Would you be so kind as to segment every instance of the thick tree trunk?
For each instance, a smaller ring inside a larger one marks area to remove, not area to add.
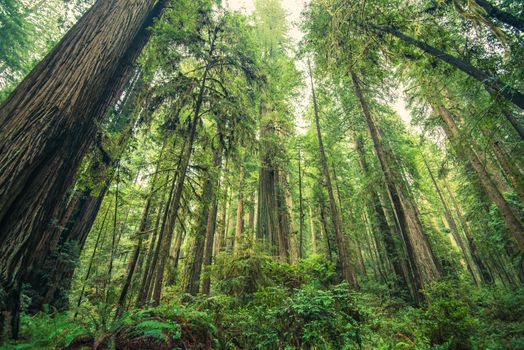
[[[328,192],[332,219],[336,237],[337,245],[338,259],[344,280],[357,289],[358,285],[354,269],[350,264],[347,252],[346,241],[341,222],[337,208],[326,156],[324,148],[320,126],[318,107],[316,99],[316,95],[311,67],[309,64],[309,71],[311,86],[317,137],[319,145],[320,157],[322,165],[326,188]]]
[[[407,35],[392,27],[373,25],[371,26],[378,30],[392,35],[407,43],[415,46],[434,57],[443,61],[455,67],[483,84],[488,92],[494,95],[495,97],[500,96],[511,102],[520,108],[524,110],[524,94],[517,90],[509,86],[500,80],[495,76],[479,69],[464,61],[452,55],[446,53],[422,41],[420,41]]]
[[[66,35],[50,54],[35,68],[10,96],[0,108],[0,162],[3,166],[0,171],[0,278],[2,287],[8,292],[4,304],[13,314],[13,336],[18,335],[17,313],[20,283],[24,280],[24,274],[39,256],[48,255],[53,238],[42,234],[49,224],[55,210],[63,201],[82,158],[94,139],[97,123],[122,91],[133,70],[133,63],[148,39],[147,29],[165,4],[161,2],[155,7],[155,0],[138,0],[131,3],[125,0],[98,1]]]
[[[395,181],[395,175],[392,170],[378,130],[377,130],[368,105],[363,95],[358,77],[354,72],[350,71],[357,97],[362,108],[369,132],[373,141],[375,151],[381,167],[388,192],[394,208],[395,215],[399,225],[407,251],[411,266],[416,275],[416,290],[424,286],[436,278],[440,277],[441,273],[438,262],[435,258],[421,224],[415,205],[411,200],[406,192],[401,178]]]

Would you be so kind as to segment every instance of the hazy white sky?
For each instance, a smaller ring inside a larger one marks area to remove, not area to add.
[[[300,19],[301,14],[306,5],[310,1],[306,0],[282,0],[281,2],[288,15],[288,21],[290,25],[289,37],[295,42],[297,42],[301,39],[302,35],[299,29],[298,23]],[[230,9],[237,10],[241,11],[247,14],[251,14],[254,9],[254,0],[226,0],[226,4]]]
[[[289,29],[288,36],[296,45],[300,41],[303,35],[300,29],[301,14],[309,0],[280,0],[288,16]],[[310,97],[310,90],[309,79],[305,80],[305,86],[301,93],[301,97],[295,103],[296,124],[298,133],[304,133],[309,124],[303,119],[303,114],[305,109],[309,103]],[[399,92],[394,100],[390,105],[400,116],[407,126],[411,128],[411,116],[407,109],[403,95],[399,87]],[[225,0],[226,7],[239,11],[249,15],[254,12],[254,0]],[[302,62],[297,62],[297,68],[304,73],[304,78],[306,78],[305,71],[306,65]]]

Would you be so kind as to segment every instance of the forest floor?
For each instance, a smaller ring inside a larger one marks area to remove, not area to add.
[[[335,267],[314,256],[294,265],[283,264],[264,256],[245,256],[232,259],[217,262],[219,274],[213,275],[214,289],[211,295],[194,297],[177,292],[175,287],[167,290],[160,306],[129,310],[120,320],[114,320],[114,311],[110,304],[88,303],[79,310],[22,316],[22,340],[3,345],[3,349],[433,349],[524,349],[524,289],[512,291],[498,287],[476,289],[465,281],[450,279],[434,283],[424,290],[425,302],[418,306],[412,305],[399,295],[393,296],[385,284],[364,283],[360,291],[349,290],[346,284],[337,284]]]

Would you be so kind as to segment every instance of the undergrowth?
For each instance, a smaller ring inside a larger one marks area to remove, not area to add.
[[[524,290],[510,291],[494,287],[474,288],[457,279],[447,279],[436,282],[424,289],[425,302],[417,307],[391,295],[384,286],[364,282],[361,291],[351,291],[346,284],[337,283],[335,266],[315,256],[305,260],[294,266],[276,262],[269,257],[254,254],[249,256],[218,258],[212,276],[214,290],[210,296],[191,297],[187,295],[170,293],[159,307],[131,310],[115,322],[113,308],[102,303],[84,306],[75,318],[73,312],[60,313],[56,312],[40,313],[33,316],[25,314],[22,319],[22,340],[4,344],[3,349],[259,349],[512,349],[524,349]]]

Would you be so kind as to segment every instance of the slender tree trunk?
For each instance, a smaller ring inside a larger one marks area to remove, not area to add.
[[[152,201],[157,180],[163,153],[163,147],[162,147],[155,169],[153,177],[151,181],[151,186],[143,211],[142,217],[139,225],[137,234],[138,236],[138,241],[135,246],[128,268],[127,275],[118,300],[116,308],[115,319],[117,319],[121,317],[124,310],[126,300],[133,277],[142,249],[144,237],[148,232],[150,225],[149,218],[152,205]]]
[[[226,225],[227,210],[229,199],[228,195],[229,189],[227,185],[228,184],[224,184],[225,187],[222,201],[222,205],[220,215],[220,220],[219,230],[215,244],[214,254],[215,256],[221,252],[226,238]],[[227,169],[227,160],[226,162],[225,169]]]
[[[376,127],[366,100],[363,95],[357,75],[352,71],[350,71],[357,97],[362,108],[369,132],[373,141],[375,151],[381,167],[388,192],[392,201],[401,232],[403,236],[410,262],[416,274],[417,289],[425,285],[441,275],[440,265],[436,260],[418,217],[418,214],[414,205],[407,196],[401,178],[394,182],[394,174],[391,168],[378,131]]]
[[[213,200],[213,204],[208,217],[206,232],[206,242],[204,254],[204,268],[205,276],[203,280],[202,287],[202,293],[206,294],[206,295],[210,293],[211,280],[209,275],[212,263],[213,255],[214,238],[215,234],[218,209],[218,201],[217,194],[219,186],[220,180],[220,174],[218,174],[216,181],[215,179],[216,185],[215,194]],[[215,162],[216,168],[220,168],[222,160],[220,155],[215,154]]]
[[[0,232],[0,277],[2,288],[8,292],[2,304],[7,306],[12,317],[13,337],[18,335],[18,308],[21,283],[24,279],[24,274],[38,257],[47,255],[52,248],[49,243],[56,240],[42,233],[49,224],[55,210],[64,200],[82,158],[94,140],[97,122],[101,120],[109,106],[117,100],[133,70],[133,63],[150,36],[147,29],[166,3],[162,0],[155,6],[155,0],[137,0],[131,3],[125,0],[98,1],[65,36],[55,48],[24,80],[0,108]]]
[[[175,223],[177,216],[188,167],[191,156],[193,150],[193,146],[197,131],[198,124],[200,119],[200,111],[203,103],[204,95],[206,88],[206,84],[211,64],[211,58],[214,52],[219,27],[217,26],[214,30],[210,48],[208,54],[208,61],[204,70],[197,98],[194,109],[194,114],[191,123],[187,143],[187,147],[183,158],[177,170],[178,174],[178,182],[174,193],[172,205],[170,209],[170,213],[167,224],[165,241],[161,243],[162,250],[158,262],[156,274],[155,286],[153,296],[153,304],[158,305],[160,300],[163,280],[163,276],[171,244]]]
[[[487,140],[490,146],[497,161],[504,172],[509,182],[515,191],[522,203],[524,203],[524,175],[518,169],[510,160],[505,152],[502,148],[499,141],[494,139],[494,135],[490,135],[490,133],[486,128],[481,128],[481,132]]]
[[[309,209],[309,221],[310,227],[311,243],[312,254],[317,254],[317,246],[316,241],[315,228],[311,206],[310,204],[308,205]]]
[[[451,199],[455,212],[463,230],[465,236],[468,242],[469,252],[476,267],[476,269],[479,273],[483,282],[488,284],[493,282],[492,277],[487,267],[479,256],[472,236],[469,230],[469,227],[456,200],[446,179],[444,179],[445,188],[446,188],[448,195]]]
[[[196,231],[192,255],[192,261],[188,266],[189,274],[185,291],[190,294],[195,295],[199,292],[202,268],[205,258],[206,253],[209,254],[206,258],[210,260],[212,253],[213,239],[215,226],[216,212],[214,212],[216,200],[215,202],[217,185],[219,174],[213,174],[213,170],[209,170],[206,176],[205,183],[203,187],[201,206],[201,212]],[[221,150],[214,150],[214,160],[213,169],[219,169],[222,160],[221,154]]]
[[[494,18],[524,33],[524,19],[519,18],[515,16],[510,13],[503,11],[496,7],[486,0],[475,0],[476,3],[486,11],[487,16]]]
[[[236,221],[236,225],[234,245],[234,254],[238,255],[240,251],[242,243],[242,239],[244,228],[244,218],[243,220],[244,212],[244,193],[245,171],[245,167],[246,151],[244,151],[243,159],[240,165],[240,174],[238,194],[237,205]]]
[[[136,307],[142,307],[146,303],[150,288],[151,282],[151,278],[153,274],[152,262],[155,251],[157,238],[163,211],[163,206],[166,201],[166,196],[169,191],[164,190],[162,196],[157,212],[154,229],[149,247],[145,266],[144,267],[136,302]],[[170,174],[167,174],[166,184],[170,184]]]
[[[384,244],[387,257],[391,263],[396,277],[395,280],[401,289],[410,290],[410,286],[412,282],[409,274],[406,274],[407,268],[402,266],[402,259],[396,246],[395,241],[396,237],[395,233],[389,225],[379,197],[374,187],[371,187],[369,192],[371,204],[374,211],[377,222],[377,236],[382,238]],[[367,162],[364,147],[364,141],[362,135],[358,135],[356,138],[356,148],[359,158],[359,162],[365,177],[370,177],[369,166]]]
[[[303,257],[303,237],[304,217],[303,205],[302,186],[302,182],[301,159],[301,153],[299,148],[298,157],[298,165],[299,187],[299,258],[302,259]]]
[[[378,30],[392,35],[407,43],[415,46],[434,57],[443,61],[455,67],[483,84],[488,92],[496,97],[500,96],[513,103],[521,109],[524,109],[524,94],[517,90],[507,85],[495,76],[477,68],[455,56],[446,53],[422,41],[420,41],[407,35],[392,27],[372,25],[372,27]]]
[[[309,64],[309,71],[312,93],[316,129],[321,161],[323,169],[325,182],[328,193],[331,211],[331,214],[336,237],[339,262],[344,280],[354,287],[358,288],[358,284],[355,272],[349,261],[346,248],[346,242],[342,228],[337,208],[326,156],[322,139],[317,102],[311,67]]]
[[[82,302],[83,297],[85,290],[86,285],[88,280],[90,276],[93,265],[94,259],[95,258],[102,232],[103,232],[106,219],[109,212],[110,206],[109,204],[108,207],[104,215],[97,237],[90,260],[86,274],[85,278],[84,278],[81,291],[79,295],[78,301],[76,306],[79,308]],[[74,317],[75,315],[75,318],[78,312],[78,311],[75,311]]]
[[[429,165],[425,159],[423,159],[425,165],[443,207],[444,208],[445,218],[450,228],[452,235],[460,249],[467,267],[476,285],[478,286],[479,282],[475,273],[475,268],[472,261],[467,253],[467,249],[458,229],[458,227],[448,206],[445,200],[438,184]]]
[[[493,181],[486,169],[482,164],[475,152],[467,145],[463,145],[462,148],[463,153],[471,165],[478,177],[481,185],[488,197],[498,208],[513,238],[517,245],[520,255],[524,255],[524,233],[522,225],[518,217],[514,212]],[[444,123],[444,129],[449,139],[459,142],[460,133],[450,112],[443,106],[435,106],[435,109],[442,119]]]

